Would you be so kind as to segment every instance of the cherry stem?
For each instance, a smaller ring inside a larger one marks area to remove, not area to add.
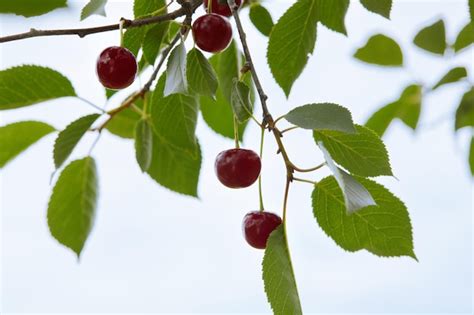
[[[259,199],[260,211],[264,211],[263,193],[262,188],[262,173],[260,173],[258,181],[259,197]],[[265,133],[265,129],[262,124],[261,127],[261,132],[260,151],[260,158],[262,161],[263,157],[264,141]]]
[[[212,0],[207,0],[208,2],[207,12],[208,14],[212,13]]]
[[[239,128],[237,119],[235,115],[234,116],[233,118],[234,132],[235,148],[239,149],[240,148],[239,139]]]
[[[124,47],[124,33],[123,28],[125,21],[126,20],[122,18],[119,23],[119,27],[120,43],[120,47]]]

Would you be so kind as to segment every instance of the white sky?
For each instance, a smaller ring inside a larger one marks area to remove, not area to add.
[[[93,153],[99,166],[100,196],[95,226],[78,264],[72,252],[58,244],[49,234],[45,217],[50,188],[48,184],[53,167],[52,147],[55,136],[51,134],[0,172],[1,242],[1,311],[7,313],[25,312],[102,313],[271,313],[264,293],[260,266],[263,253],[249,247],[241,236],[241,220],[245,213],[258,207],[257,186],[237,191],[223,188],[214,176],[213,163],[217,153],[232,146],[232,142],[214,134],[200,119],[197,132],[203,146],[203,164],[199,188],[200,200],[181,196],[162,188],[140,172],[135,160],[132,143],[106,133]],[[354,254],[346,253],[322,232],[313,218],[310,200],[312,186],[296,183],[291,190],[289,206],[289,237],[304,313],[472,313],[472,187],[467,165],[468,129],[453,136],[453,122],[448,119],[433,127],[430,123],[453,113],[467,84],[442,88],[425,99],[422,117],[423,132],[415,135],[399,123],[394,123],[385,139],[397,180],[385,177],[379,180],[405,201],[411,214],[418,263],[408,258],[382,259],[363,251]],[[421,52],[410,43],[417,30],[442,16],[447,23],[447,32],[451,41],[468,19],[466,1],[395,1],[391,22],[369,13],[353,1],[346,19],[349,39],[319,26],[315,53],[287,100],[270,75],[265,59],[266,40],[249,23],[243,14],[251,48],[268,95],[271,111],[277,116],[296,106],[314,102],[334,102],[350,108],[357,123],[362,123],[374,109],[397,98],[402,89],[416,78],[430,85],[454,65],[467,66],[473,82],[473,49],[453,59],[433,57]],[[96,56],[106,46],[118,44],[118,33],[113,32],[84,38],[66,37],[33,39],[0,45],[0,69],[21,64],[42,64],[59,70],[72,80],[78,94],[101,105],[105,99],[94,70]],[[0,16],[0,35],[22,32],[31,28],[57,28],[103,24],[131,16],[130,3],[110,0],[107,8],[108,18],[94,17],[83,23],[77,22],[82,3],[76,2],[55,14],[26,20],[20,17]],[[380,69],[357,62],[350,55],[371,35],[381,31],[397,39],[404,49],[409,71]],[[89,107],[74,99],[63,99],[20,110],[0,112],[1,125],[25,119],[43,120],[61,129],[77,117],[92,112]],[[268,210],[280,213],[284,181],[284,169],[272,139],[268,137],[263,170],[265,199]],[[310,133],[298,131],[284,137],[291,156],[301,166],[312,166],[322,161],[322,156],[314,149]],[[246,133],[245,146],[258,150],[259,129],[253,125]],[[282,14],[288,3],[276,1],[268,3],[275,18]],[[84,138],[74,157],[86,155],[94,135]]]

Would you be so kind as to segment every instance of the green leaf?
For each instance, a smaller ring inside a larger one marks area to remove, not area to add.
[[[160,78],[152,97],[151,111],[152,121],[156,132],[167,142],[181,149],[193,154],[196,152],[197,144],[195,133],[197,121],[198,109],[198,104],[196,98],[181,94],[173,94],[163,98],[164,84],[168,81],[165,73]]]
[[[375,201],[365,187],[360,184],[355,178],[337,166],[334,162],[331,156],[324,146],[323,142],[317,142],[317,143],[324,155],[326,162],[328,166],[331,170],[343,194],[346,210],[348,214],[354,213],[362,208],[373,205],[376,205]]]
[[[288,97],[294,82],[301,74],[308,60],[308,55],[312,54],[315,46],[316,36],[316,24],[318,20],[317,7],[317,0],[299,0],[287,10],[274,27],[270,36],[267,52],[267,60],[274,78]]]
[[[262,264],[263,270],[263,277],[266,295],[275,315],[298,315],[303,314],[300,302],[295,278],[283,225],[281,225],[272,232],[268,239]]]
[[[240,70],[242,66],[242,59],[240,55],[235,41],[233,41],[228,48],[222,52],[218,54],[213,55],[209,60],[217,75],[219,84],[219,88],[230,105],[231,99],[231,94],[233,87],[233,80],[240,77]]]
[[[381,108],[374,113],[368,120],[365,124],[366,127],[372,130],[377,133],[381,138],[386,131],[393,120],[396,116],[397,111],[398,107],[398,103],[394,102],[387,105]]]
[[[368,10],[372,12],[380,15],[388,19],[390,19],[390,14],[392,6],[392,0],[360,0],[361,4]]]
[[[229,47],[221,53],[213,55],[209,60],[217,75],[219,84],[216,94],[216,98],[212,99],[208,97],[200,97],[200,107],[203,118],[206,123],[213,131],[230,139],[234,139],[234,115],[231,103],[231,94],[233,87],[233,80],[239,77],[239,70],[242,65],[241,58],[234,40]],[[247,86],[251,87],[251,102],[254,103],[254,92],[251,77],[246,75],[243,80]],[[241,140],[247,123],[239,124],[239,137]]]
[[[330,237],[343,249],[352,252],[364,249],[378,256],[389,257],[408,256],[417,259],[413,249],[412,227],[407,209],[401,201],[383,186],[369,179],[358,178],[361,184],[366,188],[376,201],[377,206],[370,206],[349,215],[346,212],[343,195],[335,179],[331,176],[324,179],[316,184],[312,196],[314,215],[318,223],[325,233]]]
[[[383,66],[403,66],[403,54],[401,49],[397,42],[390,38],[382,34],[378,34],[371,37],[364,46],[360,48],[355,52],[354,57],[358,59],[367,63]]]
[[[107,0],[90,0],[83,8],[81,12],[81,21],[89,17],[90,16],[95,14],[100,15],[105,17],[106,16],[105,7]]]
[[[357,133],[351,134],[338,131],[314,131],[314,137],[316,142],[322,142],[334,161],[351,173],[359,176],[370,177],[385,175],[389,176],[393,175],[391,169],[388,154],[383,143],[376,133],[362,126],[356,125]]]
[[[319,21],[327,27],[332,30],[338,32],[342,34],[347,35],[344,19],[349,5],[349,0],[316,0],[316,12],[318,21]]]
[[[418,32],[413,41],[415,45],[427,51],[431,52],[435,54],[444,55],[447,47],[446,38],[446,34],[444,21],[441,19],[434,23],[424,28]]]
[[[4,167],[6,164],[39,140],[45,136],[56,130],[53,127],[45,123],[36,121],[22,121],[24,122],[19,122],[0,127],[0,169]]]
[[[472,137],[470,146],[469,157],[469,163],[472,177],[473,175],[474,177],[474,137]]]
[[[397,117],[401,119],[406,125],[414,130],[416,130],[419,120],[421,110],[422,102],[422,86],[416,85],[410,85],[403,91],[401,96],[397,103]]]
[[[134,5],[133,9],[135,18],[138,18],[150,15],[156,11],[163,8],[166,5],[165,0],[134,0]]]
[[[144,70],[146,70],[150,65],[146,60],[145,55],[143,54],[138,63],[138,74],[142,74]]]
[[[169,27],[167,37],[165,41],[163,43],[167,45],[170,44],[175,37],[181,29],[181,24],[175,21],[169,21]]]
[[[250,96],[250,89],[244,82],[234,79],[234,87],[232,91],[232,99],[231,103],[234,114],[237,119],[240,123],[246,122],[252,115],[253,109],[253,105]]]
[[[123,46],[129,50],[136,56],[137,56],[140,49],[143,43],[145,37],[146,31],[146,27],[137,27],[135,28],[130,28],[125,31],[123,39]]]
[[[352,119],[351,113],[345,108],[339,105],[328,103],[320,103],[318,104],[310,104],[295,108],[285,115],[285,119],[291,123],[304,129],[317,130],[335,130],[343,132],[352,133],[356,132]]]
[[[62,131],[58,135],[55,142],[53,154],[56,169],[60,168],[70,155],[80,140],[89,129],[92,125],[100,116],[99,114],[92,114],[80,118],[74,121],[70,124]]]
[[[474,43],[474,23],[470,22],[461,30],[457,37],[454,45],[454,49],[456,53],[460,52]]]
[[[199,145],[197,143],[197,154],[193,155],[174,146],[167,142],[158,135],[154,134],[153,139],[153,151],[151,164],[147,172],[157,183],[171,190],[179,193],[196,197],[198,196],[197,189],[201,164],[201,153]]]
[[[153,147],[153,129],[148,120],[142,119],[137,123],[135,131],[135,144],[136,158],[139,165],[142,171],[145,172],[149,169],[152,161]]]
[[[186,68],[186,49],[183,41],[173,49],[168,60],[166,74],[166,83],[164,89],[164,97],[169,96],[172,94],[181,93],[186,94],[188,89],[187,87]]]
[[[118,90],[114,90],[106,88],[105,89],[104,88],[107,100],[109,99],[118,92]]]
[[[146,60],[149,64],[153,65],[160,51],[161,44],[162,44],[167,34],[169,27],[169,22],[163,22],[165,23],[160,23],[153,26],[148,29],[146,33],[144,38],[142,47],[144,56]]]
[[[405,88],[398,100],[387,105],[381,108],[370,117],[365,126],[375,131],[381,138],[391,123],[395,118],[399,118],[406,125],[414,130],[416,130],[419,120],[422,103],[422,87],[418,85],[411,85]]]
[[[474,126],[474,88],[471,88],[471,90],[465,93],[462,98],[461,102],[456,112],[455,119],[455,129],[456,131],[464,127]]]
[[[68,79],[58,72],[49,68],[39,66],[27,65],[15,67],[0,71],[0,110],[19,108],[58,98],[70,96],[77,96],[71,83]]]
[[[268,37],[270,34],[274,25],[274,23],[271,15],[267,9],[259,3],[254,3],[250,6],[249,15],[250,19],[253,24],[259,32]]]
[[[231,105],[224,96],[221,90],[217,89],[216,98],[212,99],[208,97],[200,97],[200,107],[203,118],[207,125],[215,132],[225,137],[230,139],[234,139],[234,133],[233,120],[234,114]],[[239,124],[239,139],[242,139],[247,123]]]
[[[474,0],[469,0],[468,2],[469,10],[471,21],[472,22],[474,22]]]
[[[141,115],[130,108],[128,108],[113,116],[115,117],[107,124],[106,129],[113,134],[122,138],[130,139],[134,139],[135,133],[135,129],[137,122],[141,119]],[[140,98],[134,102],[134,105],[141,109],[143,106],[143,100]]]
[[[62,172],[53,190],[49,203],[47,216],[49,229],[53,237],[61,243],[75,252],[79,258],[94,223],[98,193],[98,189],[96,165],[94,159],[90,157],[71,162]]]
[[[201,52],[198,49],[194,48],[188,53],[187,60],[187,71],[186,69],[187,79],[190,90],[196,93],[204,96],[208,96],[214,98],[217,90],[218,85],[218,81],[217,76],[214,70],[209,62]]]
[[[443,85],[460,81],[462,79],[467,77],[467,72],[466,68],[462,67],[455,67],[447,72],[438,82],[438,83],[433,86],[432,90],[434,90]]]
[[[40,0],[42,1],[34,0],[4,0],[0,2],[0,13],[11,13],[27,17],[43,15],[44,14],[59,8],[67,7],[66,0]]]

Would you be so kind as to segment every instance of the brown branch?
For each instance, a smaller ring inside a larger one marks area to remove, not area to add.
[[[275,125],[275,122],[269,110],[266,102],[268,98],[264,91],[256,71],[249,48],[246,38],[246,34],[244,30],[239,16],[237,11],[239,7],[235,2],[235,0],[227,0],[235,20],[239,35],[243,48],[246,61],[246,67],[249,68],[259,96],[263,114],[263,121],[262,125],[265,126],[273,133],[278,146],[278,152],[281,153],[284,160],[287,172],[287,177],[289,181],[292,181],[295,167],[290,160],[283,143],[281,139],[282,134]]]
[[[88,35],[116,30],[120,29],[120,25],[118,22],[117,24],[113,24],[95,27],[85,28],[64,29],[46,30],[42,30],[32,29],[28,32],[0,37],[0,43],[8,42],[30,38],[36,37],[70,35],[76,35],[82,38]],[[133,20],[123,19],[123,27],[126,29],[173,20],[179,17],[189,15],[190,9],[193,13],[202,3],[202,0],[188,0],[186,1],[181,1],[181,8],[169,13],[162,15],[143,18]]]

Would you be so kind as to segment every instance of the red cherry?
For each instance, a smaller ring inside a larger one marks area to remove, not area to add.
[[[252,211],[245,215],[242,227],[244,236],[247,242],[253,247],[259,249],[265,249],[267,241],[271,233],[282,223],[282,219],[277,215],[273,213],[268,212],[256,211]]]
[[[122,89],[127,87],[133,83],[137,72],[137,64],[135,56],[126,48],[115,46],[107,48],[99,55],[97,62],[96,69],[99,80],[106,88],[113,89]]]
[[[215,163],[215,169],[217,176],[221,183],[230,188],[242,188],[250,186],[258,179],[261,169],[261,161],[259,156],[252,150],[240,149],[231,149],[221,152],[217,157]]]
[[[212,1],[211,8],[212,12],[210,13],[215,13],[223,16],[230,17],[232,14],[230,8],[227,3],[223,3],[221,4],[219,0],[210,0]],[[206,13],[208,10],[208,4],[209,0],[203,0],[204,8],[206,9]],[[242,1],[240,0],[235,0],[235,3],[240,7]]]
[[[215,53],[223,50],[228,47],[232,39],[232,28],[230,23],[227,18],[221,16],[216,14],[206,14],[195,20],[192,27],[194,39],[197,46],[204,51]]]

